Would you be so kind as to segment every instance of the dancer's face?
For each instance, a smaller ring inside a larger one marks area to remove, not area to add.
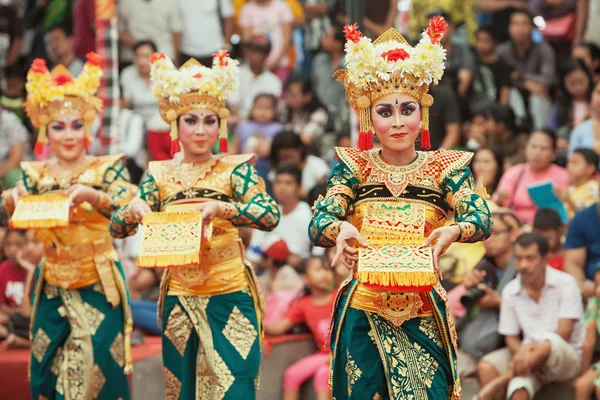
[[[179,136],[184,152],[188,153],[195,156],[200,156],[210,154],[218,138],[219,124],[218,116],[215,112],[205,108],[200,108],[191,110],[184,114],[179,119]]]
[[[375,133],[383,148],[393,151],[400,152],[405,150],[413,146],[418,135],[421,119],[421,114],[420,107],[416,99],[412,96],[401,94],[392,94],[382,98],[372,107],[371,114],[372,121]]]
[[[86,151],[85,146],[85,137],[84,122],[80,115],[74,113],[70,114],[64,114],[59,118],[52,121],[48,124],[47,129],[48,142],[51,149],[54,154],[59,160],[68,162],[76,160],[82,157]]]

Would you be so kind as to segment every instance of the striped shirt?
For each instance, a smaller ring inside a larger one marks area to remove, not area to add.
[[[575,279],[570,275],[547,266],[545,270],[545,281],[538,303],[530,298],[526,290],[522,285],[519,276],[508,284],[503,290],[498,331],[503,335],[517,336],[522,332],[525,344],[535,339],[541,333],[556,332],[560,319],[571,319],[576,321],[569,343],[574,346],[580,357],[585,336],[585,330],[581,320],[583,316],[583,306],[580,291]]]

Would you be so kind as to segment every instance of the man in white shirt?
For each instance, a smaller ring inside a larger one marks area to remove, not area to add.
[[[274,231],[277,234],[285,241],[291,253],[287,259],[287,263],[295,268],[299,268],[303,261],[310,257],[311,245],[307,235],[309,223],[312,216],[312,212],[310,206],[306,203],[300,200],[301,180],[302,174],[300,168],[293,164],[282,164],[277,168],[275,180],[273,184],[273,190],[274,198],[278,203],[281,213],[280,223]],[[254,230],[247,255],[251,261],[256,261],[257,257],[253,253],[253,249],[259,249],[265,239],[267,232]],[[255,253],[261,253],[257,251]]]
[[[183,64],[190,58],[194,58],[204,65],[212,66],[212,54],[221,49],[229,46],[233,28],[233,16],[234,12],[231,0],[176,0],[182,28],[181,47],[179,63]]]
[[[239,79],[240,83],[238,91],[229,98],[229,103],[237,113],[240,119],[244,120],[248,119],[255,97],[259,94],[271,94],[279,98],[282,90],[282,85],[279,78],[265,66],[265,62],[271,51],[271,45],[269,39],[265,36],[255,36],[243,43],[244,61],[240,68]]]
[[[133,59],[133,48],[137,42],[150,40],[155,44],[159,52],[164,53],[175,62],[179,56],[181,35],[181,25],[178,11],[171,3],[163,0],[120,0],[118,4],[119,38],[122,45],[121,52],[121,61],[130,63]]]
[[[515,266],[519,275],[503,289],[498,332],[505,336],[507,348],[497,350],[483,357],[478,366],[479,376],[482,384],[490,383],[486,389],[499,383],[508,382],[506,399],[517,400],[531,400],[544,384],[556,381],[567,381],[579,375],[581,368],[582,347],[585,336],[585,330],[581,320],[583,313],[582,299],[577,282],[571,275],[554,269],[548,266],[549,243],[541,234],[533,232],[521,235],[516,241],[515,250]]]

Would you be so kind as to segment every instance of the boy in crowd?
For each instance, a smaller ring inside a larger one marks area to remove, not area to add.
[[[562,238],[565,232],[566,227],[562,222],[560,214],[555,209],[547,208],[538,209],[535,215],[533,225],[533,231],[537,232],[546,238],[549,244],[548,264],[555,269],[562,271],[563,269],[564,254],[562,246]]]

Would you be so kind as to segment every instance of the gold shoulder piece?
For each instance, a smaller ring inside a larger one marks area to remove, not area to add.
[[[314,211],[317,205],[320,201],[324,199],[323,195],[319,194],[317,199],[315,201],[312,207],[311,208],[312,211]]]
[[[170,164],[174,161],[170,160],[166,160],[162,161],[151,161],[148,168],[150,173],[156,182],[163,182],[169,178],[164,176],[166,171],[170,170]]]
[[[220,161],[224,163],[231,164],[235,166],[239,165],[246,162],[254,166],[256,157],[255,154],[240,154],[238,155],[226,155],[221,158]]]
[[[335,150],[336,157],[338,161],[346,165],[361,182],[363,179],[364,173],[369,163],[368,156],[369,153],[356,148],[336,147]]]
[[[31,177],[31,179],[35,182],[39,181],[39,179],[47,162],[43,161],[28,161],[26,162],[21,162],[20,166],[27,175]]]

